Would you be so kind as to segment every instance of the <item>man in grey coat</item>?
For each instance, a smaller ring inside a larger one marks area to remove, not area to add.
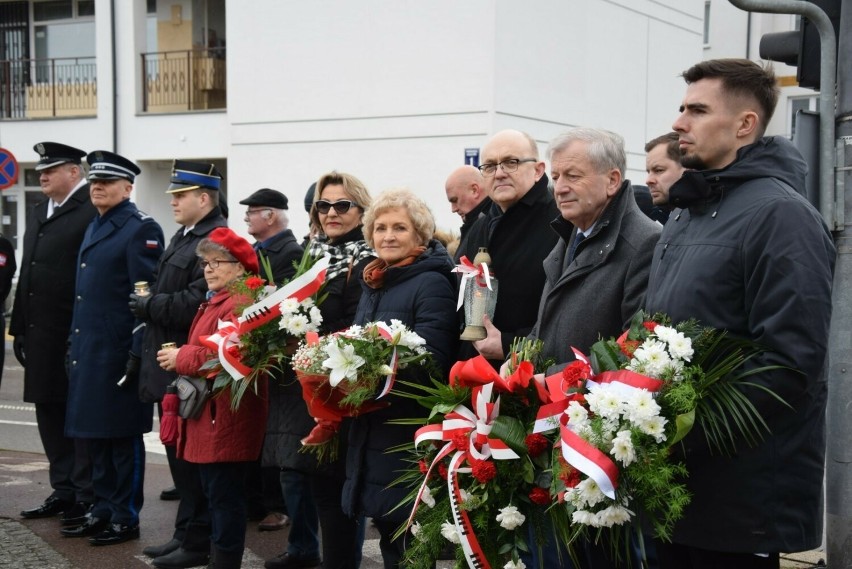
[[[660,235],[660,226],[646,217],[635,203],[630,182],[624,179],[626,160],[623,139],[615,133],[593,128],[575,128],[560,135],[550,142],[548,156],[550,160],[555,199],[561,215],[550,224],[561,239],[543,262],[546,278],[536,324],[529,336],[543,340],[545,355],[561,363],[573,360],[572,346],[585,352],[601,337],[618,336],[643,304],[654,247]]]

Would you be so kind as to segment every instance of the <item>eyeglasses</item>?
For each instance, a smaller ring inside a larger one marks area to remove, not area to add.
[[[218,269],[222,263],[239,263],[239,261],[221,260],[215,259],[210,261],[205,260],[201,260],[199,263],[202,269],[206,269],[208,266],[214,270]]]
[[[261,209],[247,210],[246,211],[246,216],[250,216],[253,214],[266,211],[271,211],[271,208],[259,208]]]
[[[536,162],[537,158],[527,158],[525,159],[507,159],[497,164],[491,163],[482,164],[478,168],[484,176],[493,176],[496,172],[498,166],[506,173],[511,173],[517,171],[520,164],[530,162]]]
[[[337,214],[342,215],[349,211],[353,207],[360,207],[358,204],[350,200],[340,200],[332,203],[326,200],[319,200],[315,202],[315,206],[319,214],[328,214],[331,208],[333,207]]]

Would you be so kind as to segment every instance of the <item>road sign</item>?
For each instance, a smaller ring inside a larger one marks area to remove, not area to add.
[[[0,190],[4,190],[16,184],[19,172],[19,166],[13,154],[6,149],[0,148]]]
[[[479,167],[480,153],[480,148],[465,148],[465,164],[475,167]]]

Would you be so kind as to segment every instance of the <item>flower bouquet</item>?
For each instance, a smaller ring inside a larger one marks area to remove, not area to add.
[[[426,364],[430,357],[425,348],[425,340],[397,320],[391,320],[390,325],[380,322],[370,323],[362,327],[355,325],[335,334],[319,337],[315,334],[309,334],[293,356],[292,365],[301,384],[308,411],[317,423],[311,433],[302,440],[303,448],[316,454],[319,460],[334,459],[338,445],[337,432],[344,417],[355,416],[384,407],[389,403],[378,401],[390,392],[398,369],[414,364]]]
[[[296,267],[296,274],[280,288],[266,284],[266,280],[254,275],[244,276],[230,285],[230,291],[235,300],[235,314],[241,314],[228,321],[220,321],[218,332],[201,338],[201,342],[217,354],[201,367],[214,379],[213,390],[218,394],[230,387],[231,407],[236,410],[247,389],[257,390],[257,380],[275,369],[280,369],[281,362],[292,354],[299,340],[310,332],[318,330],[322,317],[317,305],[323,299],[320,294],[328,261],[324,258],[313,258],[306,252]],[[271,269],[267,259],[261,258],[264,269],[271,283]]]
[[[617,339],[601,340],[592,346],[590,358],[575,350],[576,360],[564,369],[560,377],[547,379],[551,393],[568,390],[571,396],[539,409],[535,432],[559,431],[559,443],[552,460],[555,467],[551,492],[564,504],[559,507],[571,514],[572,540],[591,531],[598,536],[605,530],[615,557],[629,549],[629,529],[641,532],[641,523],[630,523],[638,514],[651,525],[655,536],[666,541],[691,498],[683,482],[689,473],[671,448],[698,424],[712,449],[718,452],[734,451],[738,439],[754,445],[769,429],[743,391],[749,388],[768,390],[748,381],[748,377],[768,368],[748,368],[743,364],[763,350],[754,344],[728,337],[724,332],[699,326],[694,320],[673,325],[663,314],[649,319],[641,312],[633,320],[630,329]]]
[[[398,533],[410,529],[414,537],[405,554],[405,566],[431,568],[448,542],[455,544],[457,564],[480,568],[501,567],[524,567],[520,557],[548,541],[566,543],[570,536],[570,514],[565,508],[555,507],[555,496],[551,493],[553,470],[551,451],[555,436],[532,433],[539,406],[552,402],[547,390],[533,379],[535,372],[546,369],[549,363],[541,360],[541,341],[518,340],[513,348],[513,355],[503,375],[497,373],[482,356],[458,363],[451,370],[449,384],[433,380],[431,385],[405,384],[413,390],[408,395],[430,409],[428,423],[416,432],[411,467],[395,483],[412,485],[413,490],[401,507],[412,507],[409,521]],[[399,422],[408,424],[418,422],[413,419]]]

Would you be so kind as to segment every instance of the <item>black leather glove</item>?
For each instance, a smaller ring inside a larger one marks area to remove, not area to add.
[[[126,388],[133,386],[137,383],[139,375],[141,361],[140,357],[132,352],[129,352],[125,370],[125,376],[121,382],[120,386]]]
[[[151,297],[150,295],[142,296],[133,293],[130,294],[129,307],[134,316],[140,320],[147,321],[149,317],[148,310],[148,303]]]
[[[22,366],[26,366],[25,350],[24,346],[25,344],[23,335],[14,336],[13,345],[14,354],[17,360]]]

